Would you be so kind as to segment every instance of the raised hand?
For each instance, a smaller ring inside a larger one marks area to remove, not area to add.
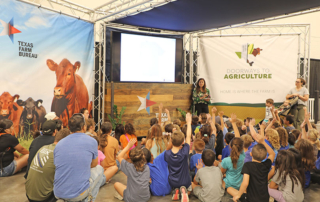
[[[137,140],[138,139],[135,138],[131,139],[128,143],[127,147],[131,148],[137,141]]]
[[[196,163],[196,167],[198,170],[202,168],[203,166],[203,164],[202,159],[198,159],[198,163]]]
[[[192,120],[192,115],[189,113],[187,113],[186,116],[186,122],[187,124],[191,124]]]
[[[255,124],[255,119],[251,119],[249,123],[249,125],[250,125],[254,126]]]
[[[211,115],[210,114],[206,114],[207,118],[207,122],[210,122],[211,120]]]
[[[164,104],[160,103],[159,108],[159,110],[162,110],[163,109],[163,105]]]
[[[232,118],[229,118],[229,121],[232,123],[236,123],[237,119],[237,117],[235,113],[232,113],[230,117]]]
[[[220,117],[223,117],[224,113],[223,111],[219,111],[218,114]]]
[[[168,116],[169,112],[169,111],[166,107],[165,112]]]
[[[212,107],[212,114],[214,114],[214,116],[217,111],[216,107]]]

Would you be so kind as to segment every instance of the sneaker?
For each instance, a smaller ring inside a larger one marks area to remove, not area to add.
[[[116,190],[114,196],[116,199],[117,197],[117,199],[122,201],[123,199],[123,198]]]
[[[172,198],[173,201],[178,201],[179,199],[179,190],[177,187],[174,191]]]
[[[181,188],[180,186],[181,198],[181,202],[189,202],[188,193],[186,187],[182,186]]]

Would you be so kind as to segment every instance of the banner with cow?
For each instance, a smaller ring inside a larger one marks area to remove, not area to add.
[[[39,130],[45,119],[45,114],[49,112],[55,112],[58,117],[62,120],[66,127],[69,118],[75,113],[79,113],[82,108],[92,109],[93,74],[94,44],[94,28],[93,24],[77,19],[66,16],[27,4],[13,0],[0,0],[0,70],[1,74],[0,95],[0,119],[8,118],[14,122],[15,135],[21,137],[26,135],[30,135],[31,131]]]

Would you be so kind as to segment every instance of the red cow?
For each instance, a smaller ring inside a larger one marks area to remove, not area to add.
[[[54,97],[52,102],[51,111],[55,111],[57,115],[62,120],[65,127],[68,123],[68,119],[75,113],[79,113],[81,108],[88,108],[89,97],[87,88],[82,79],[79,75],[75,74],[80,67],[80,62],[77,61],[74,65],[70,63],[70,61],[66,59],[62,60],[59,65],[50,59],[47,60],[47,65],[51,71],[55,71],[57,83],[54,89]]]
[[[9,92],[4,92],[0,97],[0,119],[2,119],[6,118],[12,120],[14,125],[14,132],[16,136],[18,136],[19,130],[19,125],[21,114],[23,110],[24,109],[15,102],[20,96],[16,94],[17,95],[11,96]]]

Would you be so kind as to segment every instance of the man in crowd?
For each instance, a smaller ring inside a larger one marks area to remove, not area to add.
[[[57,130],[56,128],[57,122],[53,120],[47,120],[49,121],[45,121],[42,126],[42,131],[43,135],[38,137],[34,139],[30,146],[29,150],[30,154],[29,152],[28,164],[25,176],[24,176],[26,180],[27,178],[31,163],[38,150],[45,145],[49,145],[53,143],[55,139],[55,137]]]
[[[99,191],[99,188],[106,183],[106,177],[104,174],[104,170],[98,163],[98,145],[96,140],[84,133],[86,130],[86,123],[82,114],[75,114],[68,120],[68,126],[71,132],[71,134],[59,142],[56,146],[54,152],[54,164],[56,168],[54,180],[54,194],[56,198],[68,201],[94,201]]]
[[[62,139],[69,135],[70,133],[69,129],[63,129],[56,133],[54,143],[41,147],[33,159],[31,163],[28,176],[26,182],[26,194],[30,202],[51,202],[56,201],[53,192],[53,186],[55,171],[54,161],[53,156],[54,158],[53,152],[57,143]]]

